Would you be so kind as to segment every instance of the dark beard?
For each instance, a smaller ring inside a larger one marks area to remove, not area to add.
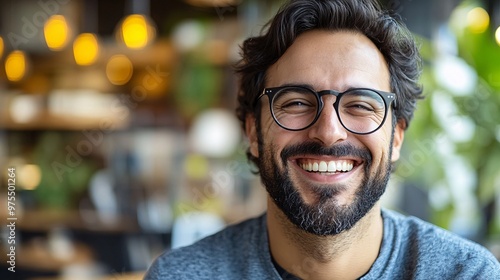
[[[316,142],[311,142],[293,146],[287,147],[281,152],[281,158],[284,170],[279,170],[278,165],[272,155],[276,154],[272,146],[265,152],[261,144],[259,148],[261,155],[267,155],[260,159],[259,168],[261,175],[261,179],[271,197],[275,203],[286,215],[291,222],[301,229],[313,234],[322,236],[335,235],[350,229],[363,217],[368,213],[384,193],[391,173],[392,165],[390,160],[391,156],[392,139],[389,148],[389,156],[385,165],[379,168],[374,176],[370,176],[369,170],[372,163],[371,153],[366,149],[358,149],[349,144],[343,144],[332,147],[325,147]],[[300,194],[294,186],[288,173],[287,159],[293,156],[302,154],[339,156],[354,156],[360,158],[365,162],[364,171],[365,175],[355,195],[354,201],[349,205],[338,205],[335,196],[348,186],[338,186],[322,185],[308,186],[320,200],[314,205],[306,205]]]

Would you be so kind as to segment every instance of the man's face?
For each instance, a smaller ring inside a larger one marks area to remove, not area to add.
[[[331,94],[322,97],[325,104],[320,117],[314,125],[302,131],[288,131],[278,126],[273,119],[269,107],[269,100],[266,96],[260,99],[262,108],[260,128],[258,132],[253,117],[247,118],[247,134],[250,140],[250,152],[260,160],[259,167],[263,182],[273,201],[288,217],[297,226],[309,232],[320,235],[328,235],[337,234],[352,227],[359,220],[373,207],[385,190],[390,173],[391,163],[399,158],[399,150],[403,140],[404,130],[401,124],[397,124],[393,132],[391,111],[389,109],[386,121],[382,127],[374,133],[366,135],[359,135],[348,132],[339,121],[333,105],[336,97]],[[390,83],[388,66],[384,58],[373,43],[364,35],[352,32],[310,31],[299,36],[292,45],[278,61],[268,69],[266,87],[277,87],[285,85],[307,85],[317,91],[329,89],[344,91],[351,88],[370,88],[383,91],[390,91]],[[318,171],[306,171],[316,164],[320,166],[340,166],[343,171],[329,172],[320,167]]]

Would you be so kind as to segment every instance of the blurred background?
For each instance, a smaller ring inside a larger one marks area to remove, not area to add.
[[[188,244],[225,226],[262,213],[265,209],[265,192],[245,157],[246,143],[235,115],[237,80],[232,68],[239,58],[239,46],[244,39],[259,32],[284,1],[244,0],[126,0],[108,1],[86,0],[0,0],[0,217],[4,226],[15,216],[16,274],[8,271],[10,228],[1,226],[0,279],[139,279],[150,264],[162,251]],[[484,245],[500,258],[500,2],[492,0],[476,1],[447,0],[437,1],[385,0],[382,4],[401,15],[419,42],[424,60],[423,84],[427,98],[420,103],[406,136],[403,154],[384,200],[384,206],[425,219]],[[15,196],[10,193],[14,185],[7,183],[15,172]],[[7,204],[13,195],[15,204]]]

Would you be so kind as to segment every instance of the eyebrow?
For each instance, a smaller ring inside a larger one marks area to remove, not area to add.
[[[312,85],[311,84],[303,83],[286,83],[278,86],[279,87],[284,87],[288,86],[297,87],[303,87],[316,91]]]
[[[304,83],[286,83],[278,86],[276,87],[283,87],[287,86],[298,87],[302,87],[307,88],[314,91],[318,92],[324,90],[333,90],[341,92],[344,92],[349,90],[363,88],[367,88],[372,89],[371,87],[363,86],[352,86],[342,91],[335,89],[324,89],[316,90],[314,86],[312,84]]]

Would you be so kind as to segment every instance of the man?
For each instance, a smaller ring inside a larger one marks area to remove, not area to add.
[[[417,82],[419,74],[419,55],[412,37],[403,25],[370,0],[298,0],[287,3],[274,18],[263,35],[245,40],[242,49],[243,58],[238,67],[241,78],[238,114],[250,143],[248,157],[258,166],[263,184],[268,192],[268,209],[265,215],[230,227],[191,246],[168,252],[158,258],[146,275],[146,279],[500,279],[500,264],[485,248],[417,219],[381,209],[379,199],[385,190],[394,162],[398,160],[405,132],[422,91]]]

